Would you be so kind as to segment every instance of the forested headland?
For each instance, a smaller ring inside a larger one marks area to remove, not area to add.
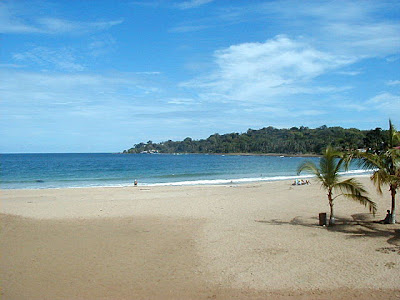
[[[122,152],[124,153],[223,153],[276,154],[293,154],[297,155],[314,154],[320,154],[329,145],[340,150],[360,149],[361,148],[376,151],[383,149],[388,142],[388,136],[386,131],[379,128],[371,130],[361,130],[354,128],[347,129],[340,127],[327,127],[326,125],[313,129],[304,126],[287,129],[278,129],[271,126],[257,130],[250,129],[243,133],[213,134],[206,139],[194,140],[188,137],[181,141],[174,141],[170,140],[158,143],[149,142],[136,144],[131,148]]]

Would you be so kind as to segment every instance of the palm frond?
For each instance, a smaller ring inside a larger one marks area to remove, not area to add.
[[[398,132],[393,124],[389,118],[389,132],[388,130],[389,138],[389,148],[394,148],[399,142],[400,144],[400,136],[399,132]]]
[[[353,178],[340,181],[341,176],[339,174],[341,168],[348,169],[350,163],[353,158],[360,158],[360,153],[354,152],[345,156],[344,154],[334,150],[330,145],[325,151],[319,162],[319,167],[310,161],[305,162],[299,166],[297,174],[299,174],[303,171],[308,171],[315,175],[325,189],[328,190],[328,199],[331,206],[331,213],[333,216],[333,200],[339,196],[344,196],[353,200],[357,201],[365,206],[367,206],[374,215],[376,211],[376,204],[367,196],[367,192],[362,185],[362,184]],[[369,167],[373,165],[375,170],[375,157],[368,157],[368,159],[362,160],[362,163]],[[336,190],[339,189],[339,195],[333,198],[332,190]],[[380,181],[383,178],[379,178]]]
[[[325,151],[323,156],[320,160],[320,171],[323,176],[327,186],[332,186],[337,183],[339,177],[338,173],[340,168],[341,168],[342,162],[340,158],[341,158],[342,154],[339,152],[335,150],[330,146],[328,146]]]
[[[300,165],[297,170],[297,175],[304,171],[307,171],[317,176],[320,175],[320,172],[314,162],[310,161],[306,161]]]
[[[350,178],[336,184],[334,188],[337,189],[341,189],[339,190],[343,193],[341,194],[346,197],[359,202],[365,206],[368,206],[370,211],[374,214],[375,214],[376,210],[376,204],[367,196],[367,192],[364,188],[360,182],[353,178]]]
[[[355,195],[350,193],[348,194],[342,194],[342,196],[343,196],[358,202],[366,207],[368,206],[369,211],[375,216],[377,209],[376,203],[372,201],[369,197],[360,195]]]
[[[367,153],[361,153],[359,152],[355,154],[355,157],[359,158],[358,163],[359,166],[366,170],[373,170],[383,168],[383,158],[375,154]]]
[[[344,158],[343,157],[341,158],[337,161],[336,166],[334,170],[334,173],[339,173],[343,166],[344,165],[346,165]]]
[[[376,188],[380,195],[381,193],[382,195],[382,186],[386,184],[390,184],[390,175],[384,171],[386,170],[378,169],[370,177],[376,187]]]
[[[364,188],[362,184],[355,179],[354,178],[350,178],[336,184],[334,187],[335,190],[339,189],[342,193],[345,192],[352,193],[350,194],[360,195],[367,194],[367,192]]]
[[[306,161],[300,165],[297,170],[297,175],[304,171],[312,173],[313,175],[317,177],[320,182],[321,182],[322,186],[326,187],[326,184],[324,176],[323,176],[318,168],[314,162],[310,161]]]
[[[343,166],[346,172],[347,171],[350,167],[351,162],[355,159],[353,158],[357,158],[357,153],[359,153],[357,149],[356,151],[354,151],[343,154],[342,161],[343,159]]]
[[[373,171],[371,178],[379,193],[382,194],[382,185],[388,184],[389,185],[395,185],[397,186],[400,181],[399,177],[400,159],[400,150],[396,149],[388,149],[384,152],[379,154],[375,154],[365,153],[357,154],[357,157],[360,158],[359,165],[364,169]]]

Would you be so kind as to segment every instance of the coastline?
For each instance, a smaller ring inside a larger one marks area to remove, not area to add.
[[[292,181],[257,182],[237,185],[132,187],[24,190],[2,190],[1,220],[2,224],[1,264],[4,299],[26,298],[35,299],[51,298],[110,299],[148,298],[155,299],[207,299],[211,298],[232,299],[327,299],[345,299],[353,296],[359,299],[397,299],[400,295],[400,287],[397,280],[400,274],[400,224],[386,225],[371,222],[383,218],[390,203],[389,195],[378,196],[369,178],[359,177],[378,205],[377,216],[373,217],[363,205],[338,197],[335,206],[339,224],[333,228],[318,227],[318,213],[329,211],[325,193],[316,182],[306,186],[291,186]]]
[[[253,177],[249,177],[225,179],[204,179],[180,181],[159,182],[151,183],[140,183],[139,186],[146,187],[169,186],[214,186],[234,184],[244,184],[268,182],[283,181],[293,181],[297,179],[309,179],[315,176],[307,173],[301,175],[287,175],[275,176]],[[30,187],[22,188],[0,188],[0,191],[15,190],[48,190],[94,188],[118,188],[131,187],[135,186],[134,182],[122,182],[124,183],[101,185],[90,185],[74,186],[76,185],[60,187],[41,187],[39,186],[34,188]],[[351,170],[340,174],[344,177],[364,177],[371,173],[367,170]]]
[[[321,155],[319,154],[305,153],[307,154],[299,154],[277,153],[164,153],[158,152],[156,153],[145,153],[145,155],[217,155],[238,156],[275,156],[296,157],[321,157]],[[115,154],[144,154],[142,153],[127,153],[120,152],[118,153],[112,153]]]
[[[321,155],[317,154],[296,154],[278,153],[214,153],[211,155],[228,155],[247,156],[275,156],[294,157],[321,157]]]
[[[291,179],[296,173],[297,167],[304,158],[288,156],[244,155],[205,155],[199,154],[189,155],[153,155],[145,154],[126,156],[118,156],[111,154],[39,154],[41,155],[4,156],[3,161],[3,177],[0,185],[1,189],[39,188],[37,189],[94,186],[130,186],[136,178],[140,184],[151,185],[172,184],[223,184],[232,181],[243,182],[283,179]],[[312,160],[319,160],[316,158],[308,158]]]

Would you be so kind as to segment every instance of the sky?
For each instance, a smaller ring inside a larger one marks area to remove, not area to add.
[[[388,128],[389,117],[400,128],[400,1],[242,1],[212,0],[164,1],[158,0],[116,1],[112,0],[80,1],[4,1],[0,2],[0,153],[74,152],[119,152],[141,142],[208,138],[210,134],[239,132],[271,126],[276,128],[334,126],[363,129]]]

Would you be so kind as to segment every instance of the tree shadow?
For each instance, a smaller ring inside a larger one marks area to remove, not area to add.
[[[318,226],[318,221],[312,221],[314,220],[318,220],[318,218],[314,218],[304,219],[300,216],[295,217],[289,221],[283,221],[279,219],[265,220],[255,220],[255,222],[262,223],[270,225],[299,225],[304,227],[319,228],[323,228],[320,226]]]
[[[349,238],[360,238],[371,237],[369,238],[383,237],[387,238],[387,243],[393,246],[390,247],[380,248],[376,250],[385,253],[394,252],[400,253],[400,224],[382,224],[377,221],[372,220],[371,214],[354,214],[350,220],[350,218],[338,217],[336,219],[336,224],[333,226],[320,226],[317,217],[307,218],[307,219],[297,216],[289,221],[283,221],[279,219],[263,220],[255,220],[255,222],[271,225],[279,226],[284,225],[295,226],[299,226],[317,229],[326,230],[330,232],[336,232],[345,234]]]

